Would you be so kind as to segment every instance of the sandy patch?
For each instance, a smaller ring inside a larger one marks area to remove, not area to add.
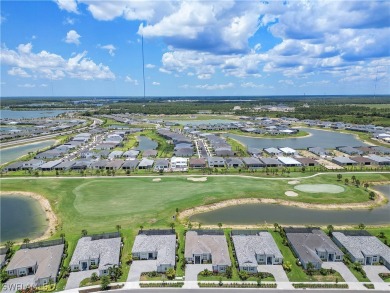
[[[295,192],[293,191],[292,191],[287,191],[286,190],[285,195],[291,197],[295,197],[299,195]]]
[[[188,177],[187,180],[197,182],[203,182],[207,181],[207,177]]]
[[[155,178],[151,181],[156,182],[160,182],[161,180],[161,178]]]
[[[344,187],[338,185],[332,184],[302,184],[294,186],[294,189],[304,192],[311,193],[328,193],[335,194],[340,193],[345,191]]]
[[[54,233],[56,227],[58,223],[58,220],[56,216],[51,207],[50,203],[46,198],[41,195],[32,192],[14,191],[10,191],[4,192],[0,191],[0,196],[4,195],[27,196],[37,200],[42,207],[46,214],[46,219],[48,219],[48,227],[45,232],[42,236],[34,239],[31,239],[35,242],[43,240],[48,238],[51,237],[51,233]]]
[[[297,180],[292,180],[294,181],[289,181],[288,184],[293,185],[299,184],[301,182]]]

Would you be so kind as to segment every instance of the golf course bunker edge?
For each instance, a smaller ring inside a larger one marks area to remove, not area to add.
[[[338,185],[332,184],[301,184],[294,186],[294,189],[304,192],[311,193],[332,193],[334,194],[343,192],[345,190],[344,187]]]

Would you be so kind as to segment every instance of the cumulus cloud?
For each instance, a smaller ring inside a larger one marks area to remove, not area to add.
[[[133,80],[130,76],[126,76],[125,78],[125,82],[130,83],[136,86],[140,85],[139,84],[138,80],[134,79]]]
[[[252,82],[243,82],[245,83],[241,83],[241,87],[246,88],[264,88],[267,87],[263,84],[256,84]]]
[[[2,64],[14,67],[7,73],[21,76],[25,74],[32,75],[42,78],[55,79],[60,79],[67,77],[85,80],[104,79],[115,79],[115,75],[111,71],[109,67],[102,64],[98,64],[86,57],[87,53],[86,51],[77,54],[67,59],[65,59],[59,55],[45,51],[44,50],[38,53],[32,52],[32,46],[31,42],[26,44],[20,44],[15,51],[1,46],[0,55],[0,60]]]
[[[151,83],[153,84],[151,85],[155,86],[159,86],[160,84],[160,82],[158,82],[155,81]]]
[[[27,78],[32,76],[29,74],[24,70],[18,67],[14,67],[9,70],[8,69],[8,74],[12,76],[17,76]]]
[[[80,43],[80,40],[79,40],[81,36],[74,30],[70,30],[67,34],[65,40],[66,43],[73,43],[77,45],[81,44]]]
[[[146,64],[146,66],[145,67],[149,69],[152,69],[156,67],[154,64]]]
[[[55,0],[58,6],[61,10],[65,10],[68,12],[79,13],[77,8],[77,4],[76,0]]]
[[[225,89],[234,87],[234,84],[230,82],[231,83],[223,84],[209,84],[195,85],[191,85],[185,84],[180,87],[186,89],[191,88],[205,90],[223,90]]]
[[[99,45],[98,46],[98,47],[104,50],[107,50],[110,56],[115,56],[115,52],[116,48],[114,45],[110,44],[106,45],[103,46]]]
[[[23,88],[35,88],[36,86],[35,84],[27,83],[23,84],[18,84],[18,87]]]

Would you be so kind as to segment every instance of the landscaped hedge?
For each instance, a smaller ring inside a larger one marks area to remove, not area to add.
[[[348,289],[348,285],[346,284],[337,284],[333,283],[325,284],[304,283],[295,283],[293,284],[294,288],[314,288],[333,289]]]
[[[142,288],[157,287],[179,287],[181,288],[184,284],[184,282],[165,282],[163,283],[140,283],[140,287]]]
[[[370,283],[366,284],[362,284],[368,289],[375,289],[374,285]]]
[[[246,284],[238,283],[232,283],[228,284],[220,283],[198,283],[199,287],[208,288],[206,287],[213,288],[220,288],[218,287],[227,288],[275,288],[277,287],[276,283],[266,283],[258,284],[250,283]]]

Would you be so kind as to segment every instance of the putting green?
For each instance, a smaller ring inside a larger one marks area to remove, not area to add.
[[[311,193],[330,193],[334,194],[343,192],[345,190],[344,187],[332,184],[302,184],[294,186],[294,189],[304,192]]]

